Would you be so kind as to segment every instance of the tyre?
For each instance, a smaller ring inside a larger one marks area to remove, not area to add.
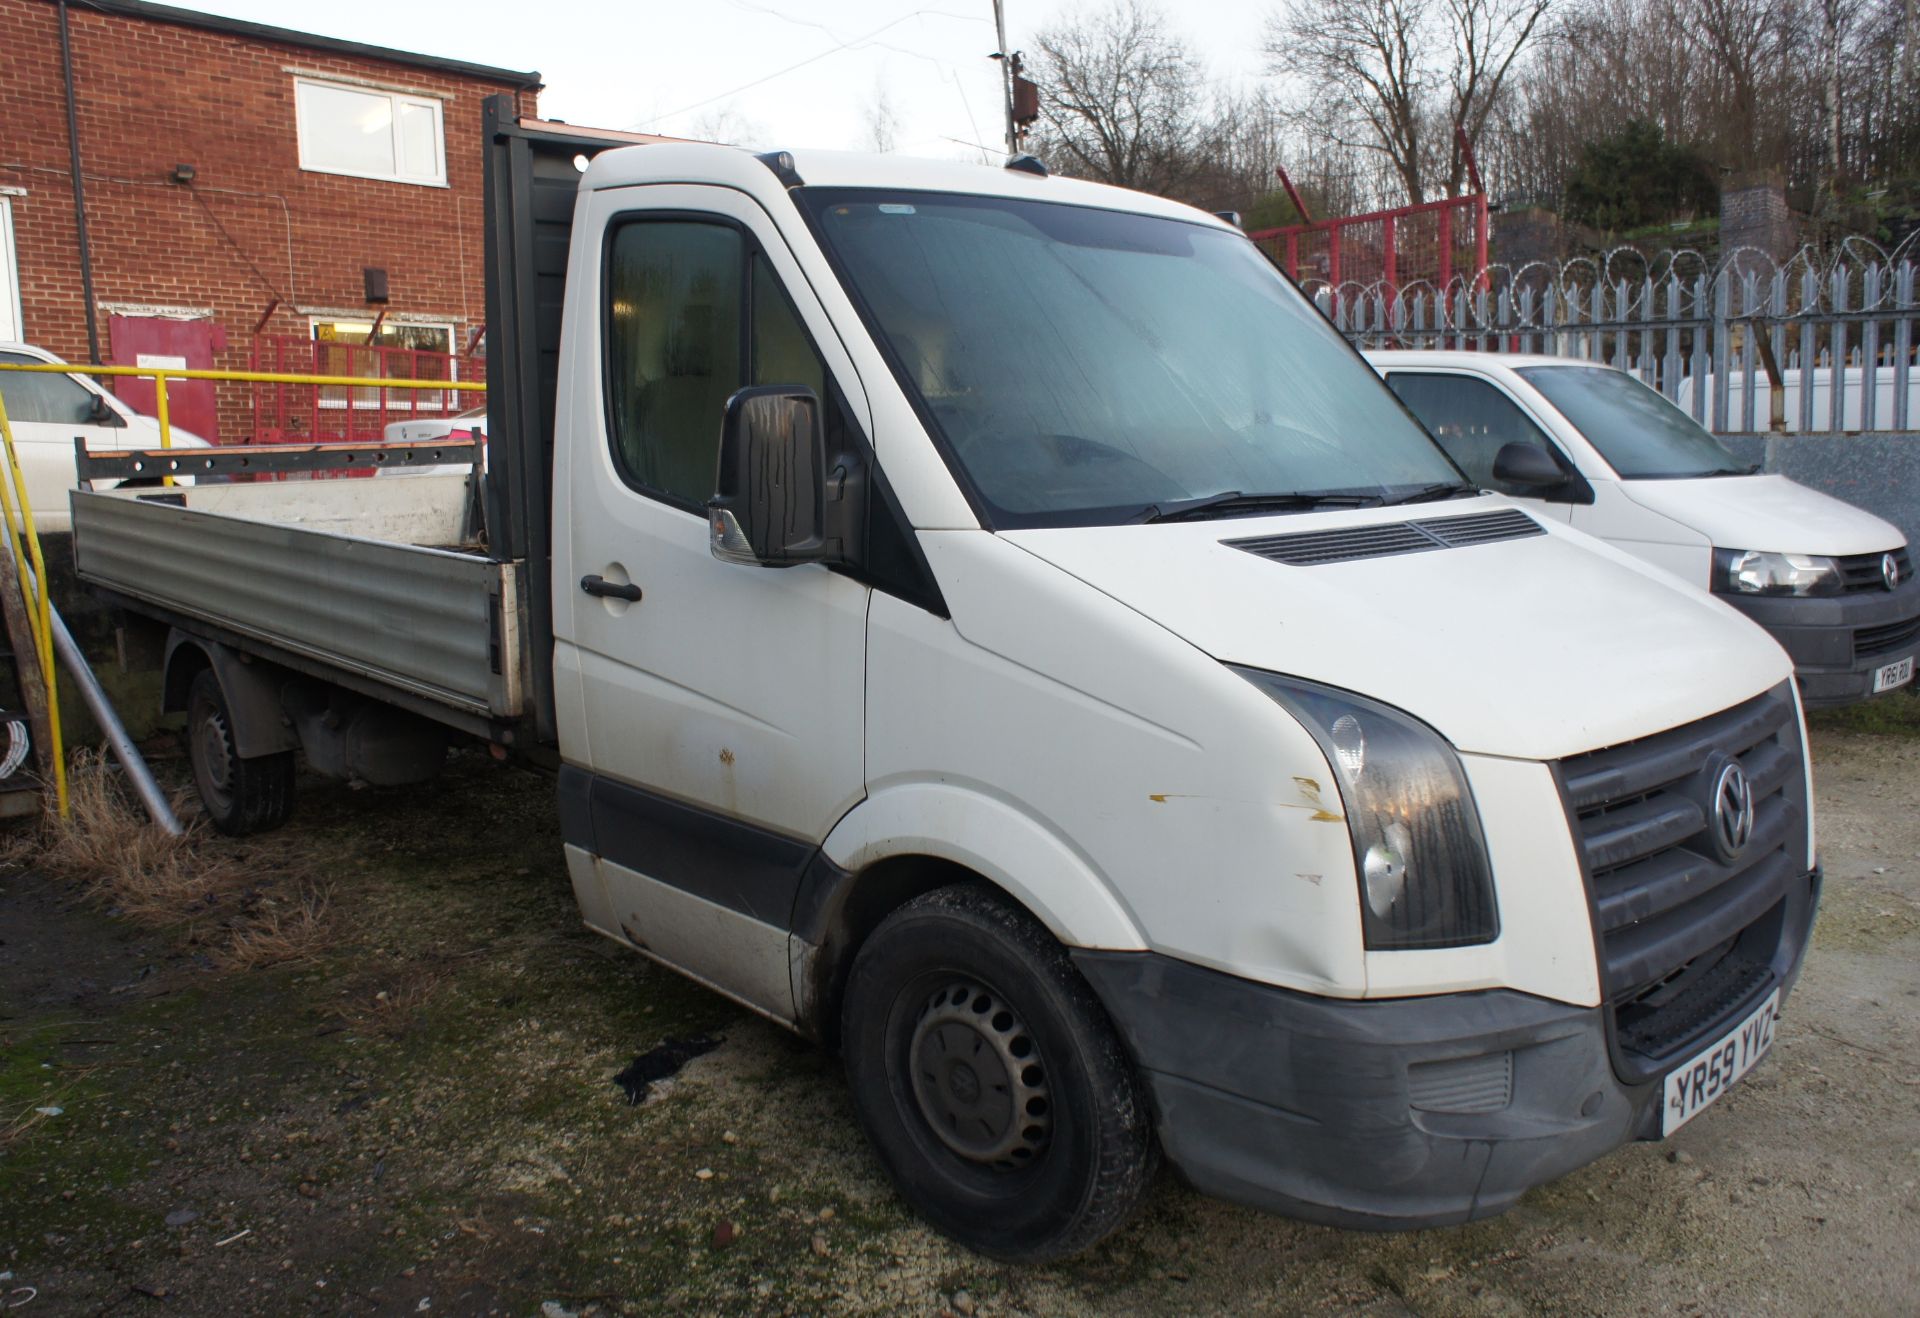
[[[198,795],[215,827],[222,833],[236,836],[264,832],[278,827],[290,817],[294,806],[295,752],[287,751],[249,758],[240,758],[235,748],[232,717],[217,676],[211,668],[196,673],[189,690],[186,731],[190,762]]]
[[[960,884],[925,894],[890,914],[860,948],[849,978],[842,1016],[842,1043],[852,1096],[860,1122],[906,1202],[940,1231],[981,1254],[1015,1262],[1042,1262],[1082,1251],[1124,1223],[1151,1180],[1159,1155],[1143,1088],[1111,1022],[1063,949],[1036,921],[983,888]]]

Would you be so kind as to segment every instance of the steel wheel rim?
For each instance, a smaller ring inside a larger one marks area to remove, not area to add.
[[[1018,1014],[994,992],[972,979],[954,978],[932,993],[918,1011],[907,1047],[908,1070],[919,1117],[947,1149],[970,1162],[1008,1171],[1032,1165],[1045,1149],[1052,1130],[1051,1102],[1046,1071],[1037,1044]]]
[[[234,772],[232,741],[224,718],[217,709],[207,708],[194,732],[194,748],[197,752],[201,789],[211,803],[224,808],[232,799]]]

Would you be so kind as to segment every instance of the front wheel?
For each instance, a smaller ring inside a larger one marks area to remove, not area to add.
[[[905,1200],[942,1232],[984,1255],[1031,1263],[1062,1257],[1088,1247],[1124,1223],[1150,1181],[1159,1157],[1148,1106],[1133,1067],[1101,1005],[1058,943],[1031,918],[983,888],[961,884],[926,894],[888,916],[860,949],[849,979],[843,1013],[843,1047],[853,1100],[864,1129]]]
[[[269,831],[285,823],[293,811],[296,764],[292,750],[242,759],[235,746],[232,715],[215,671],[205,668],[195,675],[188,695],[186,736],[196,790],[211,820],[219,832],[237,836]]]

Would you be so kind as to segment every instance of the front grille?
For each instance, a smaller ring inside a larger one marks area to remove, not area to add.
[[[1906,647],[1920,636],[1920,617],[1872,627],[1859,628],[1854,635],[1854,652],[1857,657],[1871,656]]]
[[[1753,990],[1752,961],[1764,979],[1766,958],[1743,946],[1742,935],[1776,912],[1793,881],[1804,874],[1808,819],[1802,749],[1790,684],[1690,725],[1563,760],[1558,769],[1589,881],[1600,951],[1603,990],[1615,1014],[1616,1037],[1624,1048],[1661,1057],[1696,1038]],[[1714,833],[1714,790],[1728,761],[1738,761],[1751,787],[1755,807],[1751,836],[1737,852],[1724,850]]]
[[[1545,534],[1543,528],[1524,512],[1515,508],[1492,512],[1388,524],[1228,540],[1222,543],[1289,566],[1310,566],[1473,545]]]
[[[1836,561],[1842,574],[1845,593],[1854,593],[1886,590],[1883,567],[1884,552],[1840,556]],[[1908,548],[1904,545],[1893,551],[1899,581],[1905,581],[1910,577],[1912,569]]]

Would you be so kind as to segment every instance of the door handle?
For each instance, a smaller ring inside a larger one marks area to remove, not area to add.
[[[580,579],[580,589],[591,596],[620,599],[630,602],[639,602],[642,598],[642,589],[636,584],[623,584],[608,581],[598,574],[588,574]]]

